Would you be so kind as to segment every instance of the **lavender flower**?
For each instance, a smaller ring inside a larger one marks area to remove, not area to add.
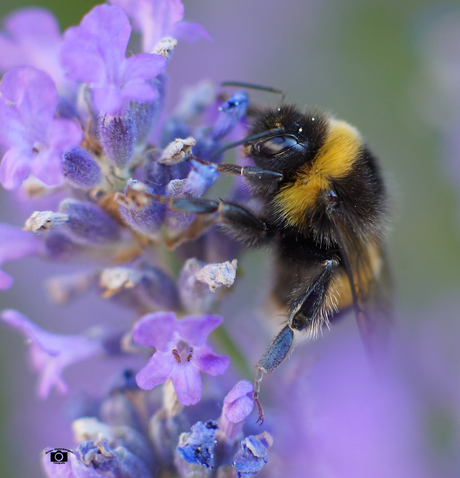
[[[91,88],[95,108],[100,112],[112,115],[123,114],[131,100],[144,102],[153,101],[158,97],[158,93],[151,82],[165,67],[167,62],[165,58],[159,55],[149,54],[138,54],[126,59],[125,54],[131,31],[129,20],[118,6],[98,5],[85,16],[78,27],[71,27],[64,33],[64,42],[61,52],[61,62],[67,70],[68,77],[76,81],[87,83]]]
[[[147,364],[136,376],[136,380],[140,388],[148,390],[164,382],[170,378],[174,386],[180,402],[184,405],[194,405],[201,399],[202,387],[200,371],[213,376],[223,374],[228,367],[230,361],[228,357],[215,354],[210,346],[206,344],[207,335],[222,323],[223,319],[217,316],[207,315],[200,317],[189,316],[178,321],[174,313],[156,313],[146,315],[133,327],[133,341],[140,345],[155,347],[156,351]]]
[[[211,37],[201,25],[193,23],[182,22],[184,15],[184,6],[180,0],[110,0],[112,4],[120,6],[132,20],[136,30],[141,31],[142,35],[144,52],[151,52],[162,38],[167,37],[171,37],[188,41],[195,41],[201,38],[205,38],[212,41]]]
[[[246,380],[242,380],[236,384],[224,399],[224,403],[221,416],[219,420],[219,424],[222,431],[229,440],[233,440],[241,433],[244,423],[251,413],[254,407],[254,402],[252,399],[254,388],[254,384]]]
[[[54,118],[55,113],[59,98],[52,80],[44,73],[32,67],[14,68],[5,74],[0,85],[0,122],[3,126],[0,131],[0,141],[4,146],[6,150],[0,166],[0,183],[7,189],[15,189],[32,173],[47,186],[57,186],[63,183],[62,162],[62,154],[67,150],[76,146],[81,142],[83,135],[81,129],[75,121],[67,119]]]
[[[238,92],[226,101],[220,108],[220,113],[213,130],[213,138],[216,139],[222,138],[231,132],[239,121],[245,116],[249,102],[247,94],[244,92]]]
[[[260,435],[246,437],[241,443],[241,449],[235,456],[233,464],[239,478],[251,478],[257,475],[262,468],[264,467],[268,460],[267,455],[267,448],[272,445],[272,437],[266,432]]]
[[[172,180],[168,185],[166,189],[166,194],[173,197],[201,197],[204,193],[213,183],[217,178],[219,174],[215,165],[202,165],[196,161],[192,161],[192,167],[186,179],[182,180]],[[176,232],[180,232],[188,228],[194,220],[195,216],[191,214],[176,212],[171,210],[167,210],[165,216],[165,222],[167,227],[171,230]]]
[[[62,393],[67,393],[70,389],[62,377],[63,370],[68,366],[91,357],[104,351],[100,339],[81,336],[59,335],[48,332],[40,328],[26,317],[15,310],[6,310],[1,315],[1,319],[10,326],[20,331],[30,342],[30,359],[34,370],[41,373],[38,386],[38,395],[42,398],[46,398],[54,386]]]
[[[3,22],[5,33],[0,33],[0,70],[6,71],[12,68],[26,65],[32,66],[45,72],[52,78],[58,90],[62,92],[71,88],[69,82],[65,77],[60,61],[60,50],[62,43],[62,39],[58,23],[53,14],[45,9],[34,7],[29,7],[18,10],[10,14]]]
[[[0,265],[7,261],[14,260],[37,254],[43,251],[43,242],[31,233],[9,225],[0,223]],[[0,269],[0,290],[4,290],[10,288],[15,280],[12,277]]]
[[[198,405],[203,395],[201,372],[216,377],[225,373],[231,359],[215,353],[206,338],[224,319],[217,315],[182,316],[191,311],[202,314],[220,305],[216,289],[234,284],[237,261],[207,263],[186,252],[166,254],[162,246],[176,247],[206,233],[215,217],[199,217],[168,208],[166,198],[201,198],[218,177],[217,167],[192,160],[195,153],[207,159],[244,120],[247,103],[243,93],[232,98],[221,107],[214,85],[200,85],[188,99],[179,99],[175,114],[160,122],[168,91],[165,69],[178,40],[211,39],[202,26],[183,22],[184,10],[180,0],[144,0],[95,6],[76,27],[69,28],[62,37],[54,17],[43,9],[26,9],[12,14],[5,23],[0,42],[3,48],[0,69],[7,69],[0,86],[0,148],[4,155],[0,166],[0,183],[6,188],[37,195],[44,208],[28,207],[24,230],[0,224],[0,263],[35,254],[51,262],[65,263],[70,270],[44,281],[52,302],[64,305],[90,292],[133,311],[135,320],[142,315],[132,329],[126,322],[122,331],[112,325],[79,335],[58,335],[44,330],[17,311],[7,310],[0,315],[3,322],[21,332],[30,342],[29,354],[34,370],[39,373],[38,396],[46,398],[54,387],[63,394],[74,389],[62,378],[66,366],[104,354],[107,360],[116,356],[125,368],[117,375],[132,376],[131,385],[111,386],[102,399],[88,399],[90,406],[73,408],[73,432],[77,448],[66,464],[56,467],[45,452],[42,463],[48,477],[155,476],[160,465],[167,475],[188,473],[186,467],[204,467],[187,461],[192,455],[206,466],[229,467],[235,451],[226,434],[214,435],[218,425],[209,417],[204,417],[206,433],[196,424],[189,435],[191,421],[186,405]],[[142,33],[143,52],[135,52],[135,41],[126,55],[132,26]],[[153,355],[144,367],[133,359],[146,352],[145,346],[156,347]],[[13,279],[0,270],[0,288],[9,288]],[[184,261],[199,265],[187,277]],[[204,391],[227,388],[217,380]],[[84,263],[84,270],[74,270],[74,263]],[[202,258],[208,255],[205,247],[196,253]],[[161,138],[161,150],[153,138]],[[241,421],[236,426],[241,437]],[[216,440],[221,444],[213,450]]]
[[[207,468],[213,468],[214,457],[213,453],[215,442],[215,432],[218,428],[217,422],[210,420],[204,424],[201,421],[192,426],[190,433],[185,433],[180,436],[179,443],[177,450],[180,457],[189,463],[201,465],[205,466]]]

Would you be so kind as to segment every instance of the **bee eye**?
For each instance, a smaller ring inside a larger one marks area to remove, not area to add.
[[[279,135],[281,136],[276,136],[263,141],[256,144],[256,151],[261,155],[267,157],[272,157],[284,152],[292,148],[299,143],[295,136],[287,135]]]

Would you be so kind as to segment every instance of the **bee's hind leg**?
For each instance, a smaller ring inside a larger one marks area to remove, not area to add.
[[[294,337],[294,332],[287,324],[276,337],[269,346],[260,360],[257,365],[258,370],[254,382],[254,386],[253,399],[257,406],[258,410],[258,418],[257,422],[263,423],[264,419],[263,409],[258,397],[260,392],[261,384],[264,375],[268,375],[278,367],[285,359],[291,349]]]
[[[263,409],[258,397],[260,392],[262,379],[264,375],[268,375],[281,365],[287,357],[292,348],[294,337],[294,330],[304,330],[309,328],[309,334],[314,336],[317,330],[321,328],[327,314],[325,299],[338,264],[337,260],[331,258],[322,262],[320,272],[312,284],[309,284],[306,290],[291,306],[288,315],[287,324],[280,332],[271,343],[260,360],[257,365],[258,370],[254,382],[254,390],[253,399],[257,405],[259,417],[258,422],[263,423],[264,417]]]

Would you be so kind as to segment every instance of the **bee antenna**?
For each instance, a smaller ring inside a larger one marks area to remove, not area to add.
[[[221,83],[221,86],[232,86],[257,90],[264,91],[271,93],[279,94],[280,96],[279,104],[278,108],[281,108],[285,98],[285,92],[281,90],[270,87],[241,82],[236,82],[230,81]]]
[[[228,150],[238,146],[252,141],[258,139],[280,132],[284,131],[284,127],[275,128],[270,130],[247,137],[241,140],[236,141],[223,146],[222,148],[214,152],[211,156],[216,157]]]

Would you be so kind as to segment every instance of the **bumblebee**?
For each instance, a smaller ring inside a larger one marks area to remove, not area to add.
[[[301,331],[313,339],[332,320],[350,309],[354,310],[360,332],[369,355],[376,361],[385,345],[390,322],[389,275],[383,246],[388,204],[387,192],[378,162],[357,130],[349,124],[319,111],[300,112],[294,105],[281,105],[277,108],[255,110],[248,134],[243,140],[228,146],[242,144],[247,157],[251,158],[255,166],[242,167],[234,164],[218,164],[218,171],[243,175],[263,207],[257,215],[241,204],[203,199],[169,199],[170,207],[196,213],[216,213],[217,221],[233,238],[251,247],[271,246],[275,255],[275,281],[272,293],[274,297],[287,311],[287,323],[269,346],[257,365],[258,371],[255,380],[254,399],[259,409],[259,420],[263,422],[263,412],[258,397],[263,376],[272,372],[284,361],[292,348],[295,331]]]

